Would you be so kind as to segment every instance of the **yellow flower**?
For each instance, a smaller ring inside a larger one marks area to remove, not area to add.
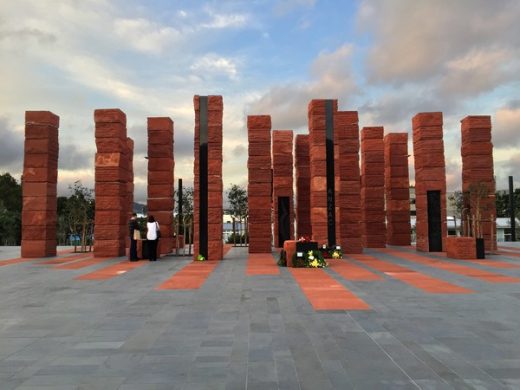
[[[316,259],[310,263],[311,266],[315,268],[318,268],[319,266],[319,261],[318,263],[317,259]]]
[[[309,250],[307,254],[308,254],[309,258],[311,256],[313,256],[313,251],[311,250]]]
[[[339,252],[338,251],[334,251],[332,254],[332,258],[335,259],[339,259],[341,256]]]

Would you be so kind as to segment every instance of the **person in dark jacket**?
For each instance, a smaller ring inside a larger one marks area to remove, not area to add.
[[[137,214],[133,213],[131,218],[129,222],[129,233],[130,243],[129,260],[131,261],[135,261],[139,260],[137,252],[137,236],[140,234],[139,226],[137,222]],[[139,232],[139,233],[136,233],[136,231]]]

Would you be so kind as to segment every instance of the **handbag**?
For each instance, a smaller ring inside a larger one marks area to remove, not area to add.
[[[156,221],[156,235],[157,239],[161,238],[161,233],[158,225]]]

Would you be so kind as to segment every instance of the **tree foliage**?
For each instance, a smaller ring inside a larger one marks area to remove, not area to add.
[[[247,231],[242,234],[242,232],[236,232],[236,222],[239,221],[239,229],[240,231],[243,221],[247,226],[248,212],[248,195],[246,189],[236,184],[231,184],[227,192],[228,207],[225,213],[231,216],[233,225],[233,231],[232,236],[235,241],[238,236],[240,244],[246,243]],[[232,242],[236,245],[236,241]]]
[[[179,218],[179,204],[177,200],[175,203],[175,224],[177,227],[176,233],[180,230],[183,235],[185,243],[190,244],[193,242],[193,234],[194,212],[194,191],[193,187],[183,187],[183,191],[182,218]],[[178,200],[178,192],[176,189],[175,194],[175,199]],[[189,247],[189,254],[191,254],[191,246],[187,246]]]
[[[498,191],[496,194],[496,207],[497,217],[510,217],[509,204],[509,191]],[[514,190],[515,208],[515,216],[520,218],[520,188]]]
[[[0,176],[0,245],[19,245],[21,241],[21,222],[22,200],[22,191],[21,184],[13,177],[8,172]]]
[[[91,243],[91,236],[93,232],[93,225],[95,210],[95,201],[93,197],[93,190],[83,186],[80,181],[76,181],[73,185],[68,187],[72,194],[68,198],[64,197],[58,198],[58,237],[60,243],[66,243],[68,238],[72,236],[79,237],[79,243],[81,247],[81,251],[86,251],[87,245]]]

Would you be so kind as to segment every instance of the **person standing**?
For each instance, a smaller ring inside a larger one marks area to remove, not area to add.
[[[135,261],[139,260],[137,252],[137,240],[140,239],[140,231],[139,226],[137,222],[137,214],[133,213],[131,218],[129,222],[129,234],[130,242],[129,261]]]
[[[148,242],[149,260],[152,261],[157,261],[157,251],[158,237],[159,225],[156,221],[153,215],[149,215],[147,223],[147,238]]]

